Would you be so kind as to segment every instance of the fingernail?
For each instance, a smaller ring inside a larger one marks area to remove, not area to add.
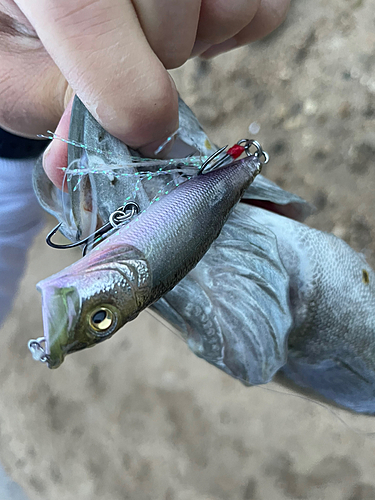
[[[190,57],[191,58],[198,56],[199,56],[204,52],[208,50],[212,45],[201,41],[200,40],[196,40],[193,47]]]
[[[44,159],[47,157],[50,152],[52,145],[52,139],[51,141],[47,147],[44,151],[43,155]]]
[[[228,40],[219,44],[214,45],[202,54],[201,55],[200,57],[207,59],[209,59],[217,56],[221,54],[229,51],[237,47],[239,45],[238,44],[235,38],[232,38]]]
[[[57,139],[54,139],[45,151],[43,157],[43,167],[47,175],[52,182],[60,189],[67,191],[67,187],[64,176],[65,170],[67,166],[67,153],[68,147],[67,143],[61,141]]]
[[[64,108],[66,109],[70,104],[70,103],[74,97],[75,93],[72,88],[68,85],[65,92],[64,101]]]
[[[67,143],[57,139],[53,139],[43,155],[43,167],[48,177],[57,187],[66,191],[67,187],[66,182],[64,182],[64,174],[68,161],[68,147]],[[71,100],[63,114],[63,115],[56,129],[55,134],[65,139],[67,139],[69,135],[69,130],[71,109],[73,100]]]

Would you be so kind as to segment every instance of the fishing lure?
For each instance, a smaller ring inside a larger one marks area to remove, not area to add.
[[[66,354],[85,348],[109,338],[126,323],[134,319],[144,309],[152,304],[173,288],[200,260],[217,237],[231,210],[241,197],[242,193],[260,171],[259,157],[249,156],[227,166],[192,179],[180,185],[170,193],[148,207],[144,212],[119,228],[83,258],[61,272],[39,283],[38,287],[43,297],[44,321],[46,349],[46,359],[50,368],[59,367]]]

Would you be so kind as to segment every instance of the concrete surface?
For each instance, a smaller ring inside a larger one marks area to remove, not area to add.
[[[42,234],[30,252],[30,262],[13,312],[1,331],[0,370],[0,460],[9,474],[24,487],[31,500],[150,500],[279,500],[290,499],[375,500],[375,419],[327,408],[293,395],[273,391],[285,391],[272,384],[264,388],[247,388],[195,357],[175,335],[146,313],[102,346],[70,356],[59,370],[51,371],[31,359],[26,347],[28,339],[42,334],[40,298],[34,288],[37,281],[66,266],[79,255],[73,252],[58,252],[45,247]],[[216,144],[230,144],[251,135],[261,142],[272,158],[265,175],[316,204],[318,212],[307,222],[343,238],[375,264],[375,223],[373,212],[375,197],[375,12],[369,0],[334,0],[330,2],[301,0],[294,3],[288,21],[279,32],[264,41],[220,57],[212,62],[193,61],[173,74],[184,100],[190,104]]]

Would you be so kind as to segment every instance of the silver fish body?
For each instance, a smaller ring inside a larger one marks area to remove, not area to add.
[[[51,368],[59,366],[67,353],[98,343],[111,336],[128,321],[132,320],[144,309],[174,287],[198,262],[219,234],[230,212],[260,170],[259,158],[251,156],[234,162],[229,166],[195,177],[154,202],[147,209],[128,224],[119,228],[86,256],[65,270],[39,283],[38,287],[43,297],[43,309],[51,312],[44,315],[48,363]]]
[[[240,203],[234,210],[219,237],[196,267],[175,288],[156,303],[152,307],[180,331],[193,352],[246,384],[255,385],[267,383],[275,377],[280,382],[313,396],[319,394],[329,401],[358,412],[375,413],[375,274],[363,257],[335,236],[308,227],[296,221],[260,208]]]

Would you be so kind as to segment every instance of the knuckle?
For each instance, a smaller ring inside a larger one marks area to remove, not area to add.
[[[174,69],[179,67],[183,65],[188,59],[190,55],[191,51],[191,47],[190,46],[185,49],[181,49],[178,53],[172,53],[168,50],[164,51],[164,53],[157,54],[162,63],[166,69]]]
[[[289,8],[290,4],[290,0],[273,0],[271,3],[271,9],[272,9],[275,21],[275,27],[279,26],[285,19],[287,15]]]
[[[286,17],[289,9],[290,0],[268,0],[262,4],[259,10],[260,12],[262,31],[260,31],[261,36],[258,38],[261,38],[267,35],[273,31],[282,24]]]
[[[231,3],[220,0],[216,0],[217,6],[217,16],[218,20],[222,23],[226,23],[231,24],[236,26],[242,24],[248,24],[254,16],[257,9],[255,7],[255,2],[250,2],[247,0],[237,0]]]
[[[71,0],[66,0],[65,2],[61,2],[54,0],[46,3],[46,9],[48,14],[48,18],[57,24],[69,28],[78,24],[79,24],[81,29],[85,29],[86,27],[91,25],[93,17],[98,14],[99,4],[98,4],[92,0],[81,0],[77,1]],[[102,12],[104,16],[104,8]]]
[[[153,74],[153,80],[144,88],[131,98],[127,99],[118,115],[124,117],[120,138],[133,147],[139,147],[150,143],[159,139],[163,136],[167,136],[175,130],[171,130],[178,116],[177,94],[167,72],[163,69],[159,74]]]
[[[13,84],[12,80],[8,81],[0,82],[0,124],[3,128],[10,129],[14,129],[14,125],[17,121],[18,116],[19,112],[18,112],[16,104],[21,104],[22,99],[17,99],[14,91],[15,87]]]
[[[171,43],[171,37],[160,39],[156,42],[154,41],[150,42],[150,46],[161,62],[166,69],[173,69],[181,66],[188,60],[195,40],[195,32],[191,32],[182,37],[172,37],[173,43]]]
[[[236,0],[229,2],[226,0],[204,0],[202,7],[202,21],[199,26],[198,35],[199,39],[207,43],[214,44],[220,43],[225,40],[233,36],[250,23],[259,8],[260,0],[251,1],[249,0]]]

